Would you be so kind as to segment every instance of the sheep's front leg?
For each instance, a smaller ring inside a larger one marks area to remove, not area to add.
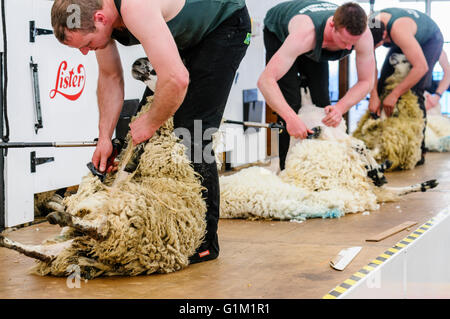
[[[92,221],[87,221],[72,215],[66,212],[54,212],[46,216],[50,224],[57,224],[62,227],[69,226],[97,240],[102,240],[106,239],[108,232],[108,223],[105,215],[98,220]]]
[[[400,196],[406,195],[415,192],[425,192],[430,189],[435,188],[438,184],[438,182],[434,179],[435,180],[431,180],[424,182],[408,186],[402,187],[389,187],[385,186],[385,188],[394,193]]]
[[[352,149],[357,152],[362,160],[365,164],[365,167],[367,171],[367,175],[373,182],[375,186],[381,186],[387,183],[387,181],[383,173],[392,166],[392,162],[386,161],[380,165],[378,164],[365,145],[359,141],[352,140]]]
[[[10,249],[18,251],[20,253],[32,258],[37,259],[44,262],[50,262],[56,258],[63,250],[71,246],[73,240],[70,240],[55,244],[45,245],[28,245],[19,243],[1,235],[0,236],[0,247],[4,247]]]

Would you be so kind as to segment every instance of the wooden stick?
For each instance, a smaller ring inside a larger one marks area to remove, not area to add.
[[[368,242],[376,242],[380,241],[397,233],[411,227],[412,226],[417,224],[417,222],[411,221],[407,221],[403,223],[387,230],[372,237],[368,239],[365,240]]]

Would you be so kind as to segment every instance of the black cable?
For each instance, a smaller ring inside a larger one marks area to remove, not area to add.
[[[3,104],[4,112],[3,112],[5,128],[5,133],[2,138],[3,142],[9,142],[10,129],[7,108],[7,90],[8,80],[7,57],[7,42],[6,21],[5,4],[5,0],[1,0],[2,22],[3,37],[4,65],[4,73],[3,78],[4,76],[3,97]]]

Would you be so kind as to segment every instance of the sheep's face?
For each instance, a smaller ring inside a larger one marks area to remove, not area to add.
[[[145,57],[146,58],[140,58],[135,61],[132,66],[132,76],[136,79],[145,83],[152,92],[155,92],[156,87],[157,77],[156,72],[152,66],[149,60]]]
[[[390,57],[389,60],[390,64],[395,68],[395,73],[399,76],[403,78],[407,75],[411,68],[411,65],[404,54],[393,53]]]

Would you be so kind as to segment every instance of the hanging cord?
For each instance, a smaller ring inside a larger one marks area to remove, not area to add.
[[[7,42],[6,21],[5,4],[5,0],[1,0],[2,22],[3,39],[4,63],[4,72],[3,101],[3,112],[5,128],[5,133],[2,138],[3,142],[9,142],[10,129],[7,108],[7,90],[8,80],[7,57]]]

